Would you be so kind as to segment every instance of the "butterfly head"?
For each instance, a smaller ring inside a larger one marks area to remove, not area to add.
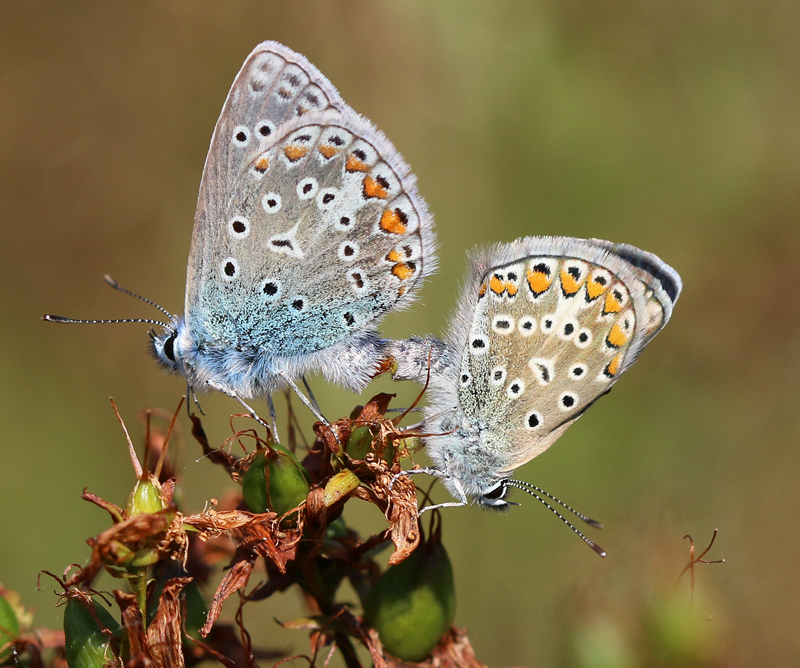
[[[183,320],[181,319],[175,323],[174,327],[165,327],[162,332],[158,334],[151,330],[150,334],[151,338],[151,348],[153,355],[159,364],[172,372],[186,374],[184,366],[184,360],[183,349],[181,343],[182,339],[181,334],[183,330]]]
[[[475,502],[488,509],[503,511],[508,510],[509,506],[521,504],[508,501],[506,498],[509,492],[509,488],[508,479],[502,479],[492,483],[474,496]]]

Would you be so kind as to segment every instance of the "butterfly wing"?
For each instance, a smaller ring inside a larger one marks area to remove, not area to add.
[[[384,313],[407,304],[435,264],[432,220],[406,163],[385,136],[344,104],[324,77],[303,58],[269,42],[250,55],[234,84],[215,132],[204,175],[194,232],[187,284],[186,319],[194,341],[231,354],[241,350],[244,382],[255,382],[259,374],[251,364],[262,365],[267,377],[278,368],[295,375],[316,369],[335,381],[356,389],[366,384],[377,360],[377,340],[372,333],[376,322]],[[238,393],[251,394],[251,389],[238,387]]]
[[[206,274],[205,259],[207,249],[213,246],[219,231],[217,218],[246,168],[260,149],[261,141],[269,138],[280,125],[308,111],[351,111],[330,82],[304,57],[276,42],[268,41],[257,46],[247,58],[235,79],[227,97],[213,134],[202,177],[188,266],[185,312],[188,319],[197,312],[198,292]]]
[[[457,360],[451,370],[450,393],[438,389],[430,410],[443,415],[452,404],[471,430],[479,433],[482,447],[495,457],[503,472],[508,472],[543,452],[600,396],[608,391],[644,347],[668,321],[682,286],[678,274],[655,256],[635,248],[599,240],[584,240],[560,237],[530,237],[474,255],[469,280],[447,341]]]

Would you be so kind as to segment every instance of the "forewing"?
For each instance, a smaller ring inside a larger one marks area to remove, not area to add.
[[[466,296],[456,321],[458,333],[451,342],[461,354],[458,384],[458,402],[468,422],[479,428],[482,440],[511,470],[546,450],[598,397],[605,393],[667,321],[681,288],[677,273],[656,257],[629,246],[617,246],[603,241],[545,237],[529,238],[496,248],[475,259],[471,294]]]
[[[366,120],[353,113],[308,113],[279,127],[244,166],[213,221],[214,243],[203,252],[204,267],[197,288],[203,315],[202,332],[196,322],[192,324],[200,339],[228,347],[237,345],[257,350],[261,354],[283,357],[316,352],[350,337],[369,326],[382,315],[407,303],[434,265],[432,221],[408,167],[389,141]]]
[[[208,250],[213,248],[220,233],[220,219],[237,185],[265,142],[269,141],[280,126],[306,113],[329,111],[343,113],[354,113],[343,101],[334,87],[305,57],[276,42],[267,41],[255,48],[245,61],[230,90],[215,129],[203,173],[188,265],[185,313],[188,320],[195,313],[199,287],[204,275]]]

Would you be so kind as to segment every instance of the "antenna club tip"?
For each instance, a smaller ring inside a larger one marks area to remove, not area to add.
[[[608,556],[606,551],[598,545],[592,542],[588,542],[589,546],[600,556],[605,559]]]
[[[60,316],[50,314],[46,314],[41,317],[42,321],[53,322],[63,322],[67,320],[67,318]]]
[[[116,288],[117,286],[118,288],[118,283],[108,274],[104,274],[103,276],[103,280],[111,286]]]
[[[586,523],[595,528],[598,529],[602,530],[604,528],[603,524],[595,520],[591,519],[586,519]]]

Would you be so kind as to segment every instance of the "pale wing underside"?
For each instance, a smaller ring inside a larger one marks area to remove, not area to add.
[[[475,258],[470,290],[462,303],[451,345],[462,354],[457,382],[458,402],[467,422],[479,428],[482,442],[512,470],[547,449],[588,406],[611,387],[640,351],[665,324],[680,290],[680,281],[675,272],[656,257],[629,246],[614,246],[608,242],[559,238],[531,238],[496,248],[485,256]],[[614,249],[653,265],[650,271],[633,264]]]
[[[250,161],[207,234],[203,276],[198,285],[198,301],[203,313],[203,323],[190,323],[198,338],[216,345],[249,347],[264,355],[287,356],[317,351],[337,343],[370,326],[380,316],[407,303],[424,276],[432,270],[431,220],[407,166],[382,133],[356,115],[307,114],[281,127]]]
[[[424,277],[435,268],[432,220],[406,163],[381,133],[342,102],[332,85],[304,58],[275,43],[265,43],[250,55],[234,83],[214,135],[201,188],[187,280],[186,319],[194,339],[223,350],[240,350],[258,357],[292,357],[319,351],[370,327],[380,316],[409,302]]]
[[[244,63],[233,83],[216,126],[203,173],[188,265],[185,314],[193,313],[197,297],[198,284],[202,279],[204,270],[202,256],[207,248],[209,228],[215,225],[243,171],[260,149],[261,142],[270,138],[279,126],[305,113],[331,111],[343,113],[354,113],[343,101],[334,87],[307,59],[276,42],[264,42],[254,49]]]

